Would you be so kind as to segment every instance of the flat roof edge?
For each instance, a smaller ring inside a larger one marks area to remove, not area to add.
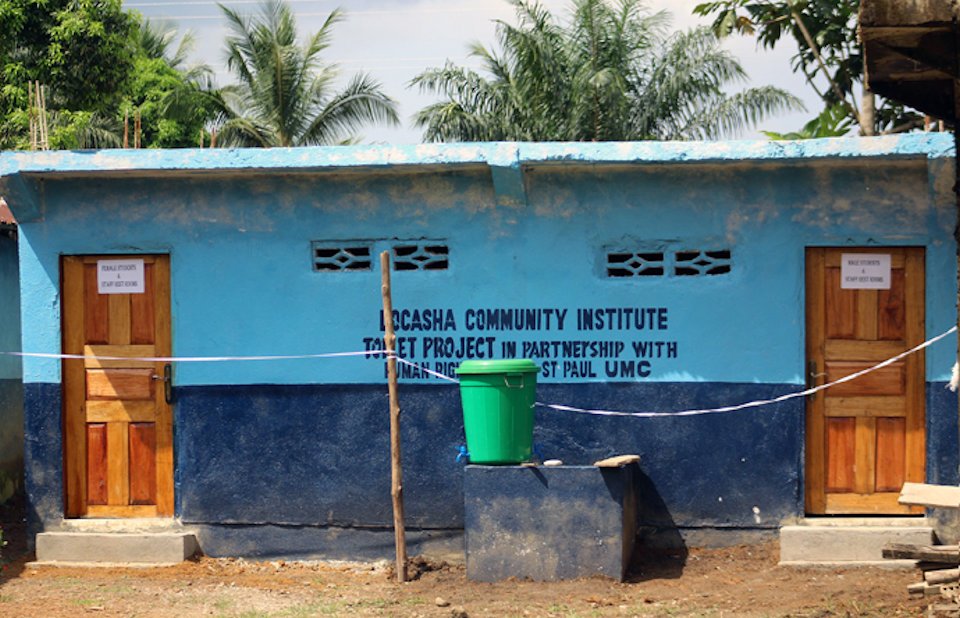
[[[954,153],[954,139],[951,133],[909,133],[866,138],[854,137],[778,141],[756,140],[678,142],[651,142],[545,143],[524,143],[519,145],[520,161],[526,164],[538,163],[693,163],[780,161],[784,162],[823,159],[845,159],[891,157],[920,157],[935,158],[952,157]]]
[[[261,170],[271,173],[358,169],[414,169],[418,167],[487,165],[505,167],[551,163],[595,164],[790,161],[821,159],[896,157],[949,157],[954,155],[954,135],[947,133],[910,133],[906,134],[866,138],[855,137],[786,141],[765,140],[648,142],[583,142],[549,143],[510,142],[385,146],[381,145],[259,149],[198,149],[5,152],[0,154],[0,176],[123,172],[158,173],[223,172]]]

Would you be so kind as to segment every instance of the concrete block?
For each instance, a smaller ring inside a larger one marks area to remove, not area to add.
[[[835,522],[826,525],[808,524],[785,526],[780,529],[780,564],[800,566],[821,564],[826,565],[846,564],[869,565],[888,564],[895,561],[884,561],[881,550],[887,543],[930,544],[934,541],[933,529],[926,525],[906,525],[902,522],[875,520],[871,523],[864,521],[850,521],[846,526]]]
[[[129,533],[109,532],[44,532],[36,536],[36,556],[39,563],[133,564],[140,565],[167,565],[182,562],[197,553],[199,548],[195,536],[187,532],[133,532]]]
[[[630,561],[636,533],[637,502],[634,478],[636,463],[619,468],[599,468],[592,466],[466,466],[464,479],[466,560],[468,578],[477,581],[497,581],[512,577],[549,581],[600,575],[622,580]]]

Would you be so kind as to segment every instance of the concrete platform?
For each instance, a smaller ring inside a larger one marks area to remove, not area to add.
[[[119,565],[142,566],[160,566],[180,563],[196,554],[200,549],[195,535],[170,520],[66,520],[60,530],[48,531],[38,534],[36,540],[36,565],[65,565],[112,566]]]
[[[554,581],[599,575],[623,581],[628,567],[636,535],[637,501],[634,479],[635,463],[623,467],[603,468],[592,466],[494,466],[468,465],[464,470],[464,487],[466,558],[467,576],[469,580],[491,582],[514,578],[542,581]]]
[[[913,568],[917,562],[910,560],[883,560],[882,549],[887,543],[930,544],[934,542],[933,529],[923,517],[883,518],[810,518],[797,525],[783,526],[780,530],[780,566],[880,566],[890,568]]]

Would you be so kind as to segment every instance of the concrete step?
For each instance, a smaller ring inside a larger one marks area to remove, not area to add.
[[[151,566],[171,565],[182,562],[196,554],[199,548],[195,535],[169,520],[66,520],[59,530],[39,533],[36,538],[36,564],[122,565]]]
[[[882,549],[887,543],[930,544],[934,542],[933,529],[923,517],[884,518],[807,518],[797,525],[783,526],[780,530],[780,565],[787,566],[879,566],[894,568],[912,568],[916,563],[911,560],[883,560]]]

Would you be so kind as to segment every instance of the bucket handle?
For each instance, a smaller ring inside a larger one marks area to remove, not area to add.
[[[504,380],[506,388],[515,389],[522,389],[524,386],[524,374],[519,373],[517,374],[508,374],[504,375]],[[511,383],[510,378],[519,378],[519,383]]]

